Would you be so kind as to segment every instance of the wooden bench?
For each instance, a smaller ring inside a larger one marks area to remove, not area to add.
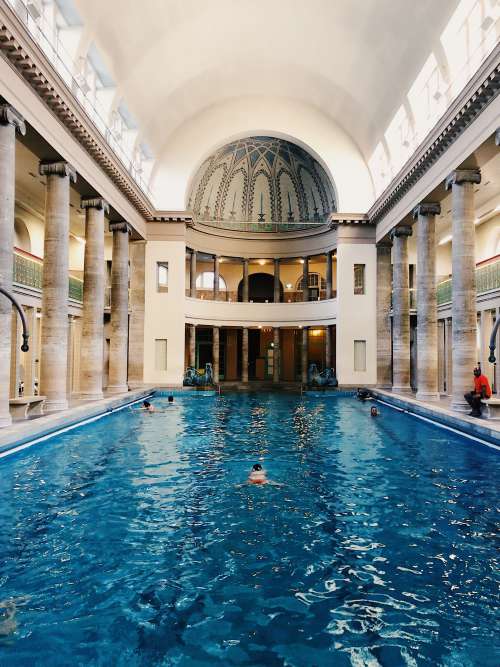
[[[500,398],[491,398],[482,401],[482,405],[485,405],[484,415],[487,419],[496,420],[500,420]]]
[[[10,410],[11,414],[14,419],[28,419],[30,416],[43,414],[43,404],[46,396],[21,396],[23,397],[14,398],[9,400]]]

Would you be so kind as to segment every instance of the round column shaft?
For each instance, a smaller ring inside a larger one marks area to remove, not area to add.
[[[276,258],[274,260],[274,302],[279,303],[281,299],[281,294],[280,271],[280,259]]]
[[[213,295],[214,301],[219,300],[219,285],[220,269],[219,267],[220,259],[217,255],[214,258],[214,272]]]
[[[196,325],[192,324],[188,324],[189,340],[189,367],[195,367],[196,363]]]
[[[280,329],[276,326],[273,331],[273,383],[280,383],[280,354],[281,350],[280,345]]]
[[[195,250],[192,249],[190,259],[190,297],[196,298],[196,284],[197,262],[197,254]]]
[[[332,357],[331,334],[331,328],[328,324],[325,328],[325,368],[332,368]]]
[[[446,180],[446,190],[452,189],[452,339],[453,347],[452,370],[452,409],[462,412],[467,412],[471,409],[464,398],[464,394],[473,388],[473,370],[476,364],[476,330],[477,322],[475,276],[474,185],[481,182],[480,170],[455,170]]]
[[[409,273],[407,241],[412,232],[410,227],[400,227],[394,229],[391,234],[394,252],[393,263],[393,391],[411,393],[410,380],[410,330]]]
[[[12,288],[14,231],[15,191],[15,136],[16,130],[25,135],[26,130],[24,120],[10,105],[0,105],[0,285],[10,292]],[[9,407],[10,373],[11,359],[12,303],[4,296],[0,294],[0,428],[11,425],[11,417]]]
[[[247,384],[248,380],[248,366],[249,362],[248,357],[248,328],[242,328],[242,382]]]
[[[86,210],[86,241],[84,257],[83,316],[80,355],[80,387],[81,397],[88,400],[96,400],[103,397],[102,387],[103,377],[103,350],[105,269],[104,258],[104,214],[110,209],[104,199],[82,199],[81,206]]]
[[[44,252],[42,287],[42,312],[40,382],[40,394],[46,396],[44,411],[51,412],[66,409],[68,405],[67,390],[68,368],[68,298],[69,264],[70,180],[76,181],[76,172],[67,162],[41,162],[40,167],[40,174],[46,176],[47,185],[46,190]]]
[[[326,299],[331,299],[333,295],[333,252],[329,251],[326,255]]]
[[[413,217],[418,220],[417,249],[417,391],[416,398],[426,401],[439,401],[438,380],[438,339],[437,316],[436,265],[436,244],[435,237],[436,217],[441,211],[439,203],[422,203],[414,209]]]
[[[243,283],[242,298],[243,302],[249,302],[249,261],[246,257],[243,261]]]
[[[220,327],[213,327],[212,340],[213,367],[213,380],[215,384],[219,384],[219,364],[220,342]]]
[[[301,381],[303,385],[307,385],[308,373],[308,340],[309,334],[308,327],[303,327],[302,330],[301,355]]]
[[[122,393],[128,391],[127,377],[128,365],[127,353],[128,347],[128,292],[129,250],[129,226],[125,221],[116,223],[110,223],[109,227],[113,234],[111,282],[111,330],[109,364],[109,376],[108,393]]]
[[[391,308],[392,273],[391,258],[391,243],[377,245],[377,386],[384,388],[390,388],[392,385],[391,316],[390,314]]]
[[[309,284],[308,286],[309,278],[309,257],[305,257],[303,260],[303,301],[305,302],[309,301]]]
[[[144,383],[144,332],[145,310],[145,274],[146,240],[137,240],[130,243],[130,307],[128,361],[128,376],[129,382],[138,383]]]

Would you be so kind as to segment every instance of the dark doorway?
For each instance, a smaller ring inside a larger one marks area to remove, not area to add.
[[[249,276],[249,300],[257,303],[272,302],[274,301],[274,276],[266,273],[254,273]],[[240,281],[238,288],[238,301],[243,301],[243,281]],[[280,302],[283,302],[283,287],[280,281]]]
[[[250,380],[256,380],[256,375],[257,360],[260,355],[260,330],[256,329],[249,329],[249,346],[248,355],[249,367],[248,371]]]

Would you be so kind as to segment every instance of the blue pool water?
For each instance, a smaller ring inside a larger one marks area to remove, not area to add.
[[[335,666],[498,665],[498,511],[495,498],[499,480],[498,453],[382,405],[379,419],[369,417],[369,406],[351,399],[265,395],[178,397],[173,407],[158,399],[166,413],[146,414],[125,410],[0,461],[0,666],[51,665],[184,666],[232,665],[314,667]],[[241,486],[252,464],[262,458],[270,478],[286,486]]]

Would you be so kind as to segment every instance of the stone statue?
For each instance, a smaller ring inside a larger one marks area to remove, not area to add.
[[[186,370],[184,377],[183,384],[185,386],[191,386],[202,387],[206,386],[213,385],[213,378],[212,363],[206,363],[204,372],[199,373],[196,368],[190,366]]]
[[[325,387],[338,387],[338,382],[336,378],[334,368],[327,368],[323,371],[319,372],[316,363],[311,363],[308,370],[308,386]]]

